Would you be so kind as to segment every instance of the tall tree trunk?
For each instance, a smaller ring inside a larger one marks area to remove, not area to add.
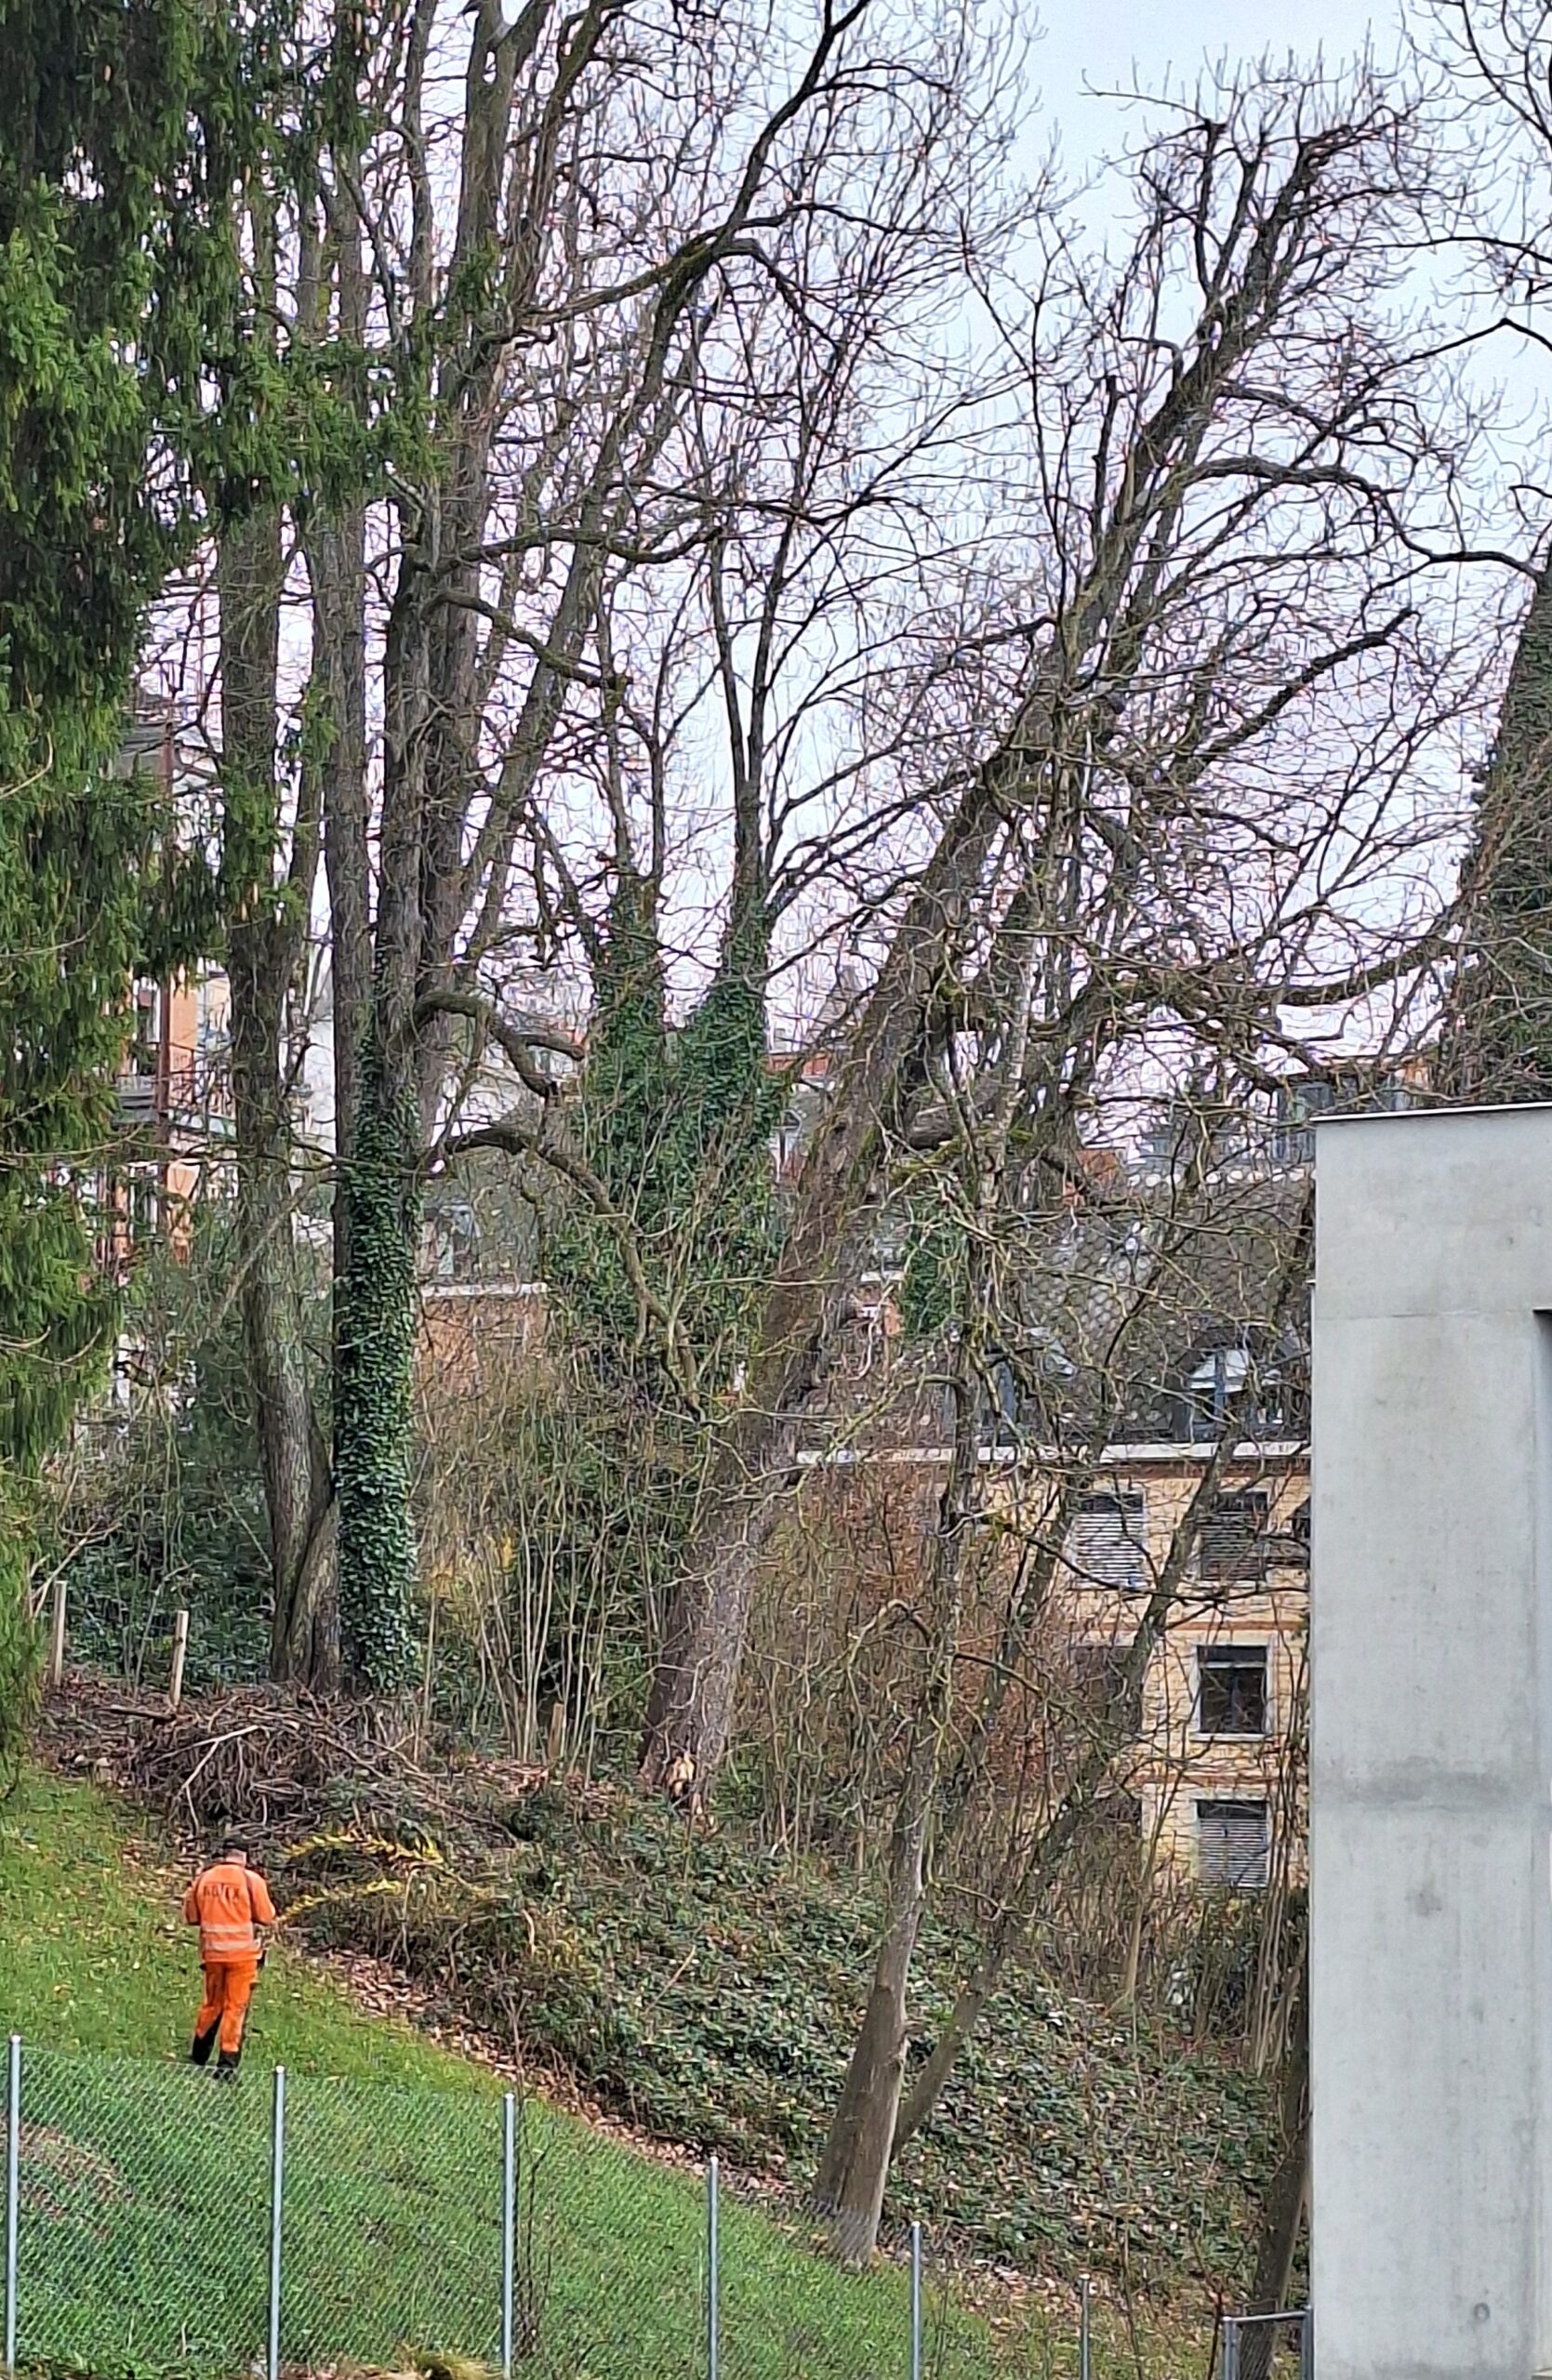
[[[272,1676],[327,1692],[338,1680],[338,1641],[333,1601],[331,1496],[326,1448],[317,1421],[308,1361],[294,1223],[295,1194],[285,1061],[285,1009],[299,951],[296,917],[279,898],[272,880],[279,813],[274,777],[280,588],[284,571],[279,514],[270,510],[232,530],[221,541],[216,572],[219,602],[225,882],[232,1010],[232,1064],[243,1323],[270,1531],[273,1597],[271,1654]],[[307,826],[299,826],[304,870]]]
[[[1281,2150],[1263,2206],[1249,2313],[1270,2313],[1286,2306],[1307,2197],[1310,2117],[1307,1951],[1283,2056],[1280,2099]],[[1274,2345],[1273,2325],[1257,2324],[1243,2334],[1240,2354],[1240,2380],[1267,2380]]]
[[[357,1077],[365,1039],[371,990],[369,799],[367,777],[365,508],[352,501],[322,519],[306,549],[312,591],[312,634],[330,733],[322,766],[324,863],[328,892],[332,1057],[334,1079],[334,1143],[337,1158],[352,1143],[357,1102]],[[367,297],[353,173],[335,192],[338,331],[349,350],[365,347]],[[338,1194],[333,1200],[333,1270],[337,1310],[349,1263],[349,1200]],[[338,1355],[337,1327],[334,1363],[338,1393]],[[357,402],[365,409],[365,392],[356,390]]]
[[[838,2255],[849,2267],[864,2266],[874,2252],[893,2152],[909,2043],[909,1988],[913,1957],[926,1904],[928,1850],[956,1665],[964,1563],[977,1486],[978,1381],[966,1345],[962,1344],[956,1380],[955,1442],[933,1540],[931,1574],[933,1636],[911,1729],[892,1831],[888,1876],[888,1924],[877,1954],[869,1994],[813,2190],[814,2204],[831,2221]]]
[[[339,1587],[343,1647],[348,1675],[354,1686],[378,1695],[403,1695],[418,1675],[416,1610],[417,1553],[411,1503],[419,1146],[415,1109],[385,1064],[374,1032],[358,1076],[352,1141],[341,1161],[339,1194],[348,1203],[348,1270],[338,1288],[335,1465],[339,1508]]]

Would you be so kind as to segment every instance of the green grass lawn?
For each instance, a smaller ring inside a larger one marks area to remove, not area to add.
[[[284,2062],[288,2079],[283,2358],[295,2365],[391,2360],[405,2344],[493,2358],[499,2339],[501,2098],[494,2078],[401,2025],[358,2012],[329,1980],[278,1952],[262,1977],[243,2077],[232,2087],[182,2063],[199,1990],[192,1937],[178,1919],[181,1887],[104,1796],[35,1773],[0,1812],[0,2025],[24,2037],[19,2360],[92,2373],[245,2372],[263,2349],[269,2253],[272,2067]],[[636,2156],[548,2107],[525,2109],[520,2304],[537,2305],[537,2342],[523,2369],[556,2380],[687,2380],[705,2369],[704,2194],[700,2179]],[[721,2328],[725,2380],[904,2380],[909,2369],[906,2286],[897,2268],[849,2279],[758,2209],[723,2203]],[[933,2320],[928,2369],[950,2380],[984,2373],[1003,2358],[982,2323],[958,2314]],[[1028,2371],[1072,2372],[1072,2351],[1025,2339],[1015,2360]]]

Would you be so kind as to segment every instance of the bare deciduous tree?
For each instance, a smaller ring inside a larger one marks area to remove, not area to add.
[[[1036,952],[1030,1024],[1020,1049],[1015,1126],[1027,1164],[1055,1179],[1072,1169],[1087,1110],[1102,1087],[1161,1065],[1189,1072],[1194,1051],[1251,1075],[1301,1038],[1300,1015],[1340,1006],[1417,967],[1419,923],[1408,854],[1424,830],[1421,760],[1461,700],[1463,668],[1425,593],[1428,558],[1459,549],[1454,457],[1433,430],[1427,373],[1385,323],[1396,232],[1430,169],[1405,107],[1365,80],[1340,93],[1286,76],[1187,109],[1134,159],[1135,237],[1118,266],[1092,269],[1054,235],[1028,316],[1000,310],[1002,336],[1034,357],[1025,420],[1032,456],[1025,536],[977,635],[954,649],[960,707],[930,760],[915,749],[914,818],[932,849],[876,898],[878,964],[808,1157],[740,1410],[730,1421],[672,1613],[649,1710],[642,1771],[648,1783],[688,1773],[709,1792],[725,1748],[756,1568],[783,1501],[892,1150],[917,1138],[965,1038],[976,1043],[977,1096],[1000,1098],[1011,985]]]

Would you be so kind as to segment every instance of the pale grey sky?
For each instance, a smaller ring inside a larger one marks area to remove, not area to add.
[[[1336,66],[1360,49],[1372,24],[1375,47],[1382,59],[1394,51],[1398,19],[1393,5],[1366,8],[1360,0],[1050,0],[1039,12],[1042,29],[1031,60],[1032,79],[1041,92],[1043,123],[1060,125],[1064,152],[1073,165],[1112,144],[1118,121],[1113,106],[1085,94],[1088,89],[1126,87],[1136,74],[1146,87],[1157,89],[1166,75],[1189,86],[1206,64],[1293,52],[1306,60],[1321,50],[1329,65]]]

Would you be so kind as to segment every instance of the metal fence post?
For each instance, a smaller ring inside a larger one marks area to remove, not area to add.
[[[1084,2273],[1081,2280],[1080,2368],[1080,2380],[1091,2380],[1091,2316],[1092,2284],[1090,2276]]]
[[[720,2283],[719,2162],[715,2152],[709,2157],[707,2170],[707,2227],[708,2258],[707,2328],[708,2380],[720,2380]]]
[[[5,2304],[4,2359],[7,2373],[15,2371],[17,2346],[19,2248],[21,2036],[12,2032],[8,2045],[6,2183]]]
[[[909,2301],[910,2333],[910,2380],[922,2380],[922,2225],[919,2219],[911,2221],[909,2237],[910,2267]]]
[[[1306,2308],[1302,2320],[1300,2339],[1300,2380],[1314,2380],[1314,2318],[1313,2307]]]
[[[513,2320],[515,2268],[515,2094],[507,2092],[503,2099],[502,2244],[501,2367],[504,2380],[511,2380],[513,2362]]]
[[[1239,2380],[1239,2369],[1240,2324],[1234,2317],[1225,2317],[1223,2322],[1224,2353],[1223,2361],[1223,2380]]]
[[[273,2076],[271,2245],[267,2380],[280,2380],[280,2350],[284,2177],[285,2113],[285,2069],[277,2065]]]

